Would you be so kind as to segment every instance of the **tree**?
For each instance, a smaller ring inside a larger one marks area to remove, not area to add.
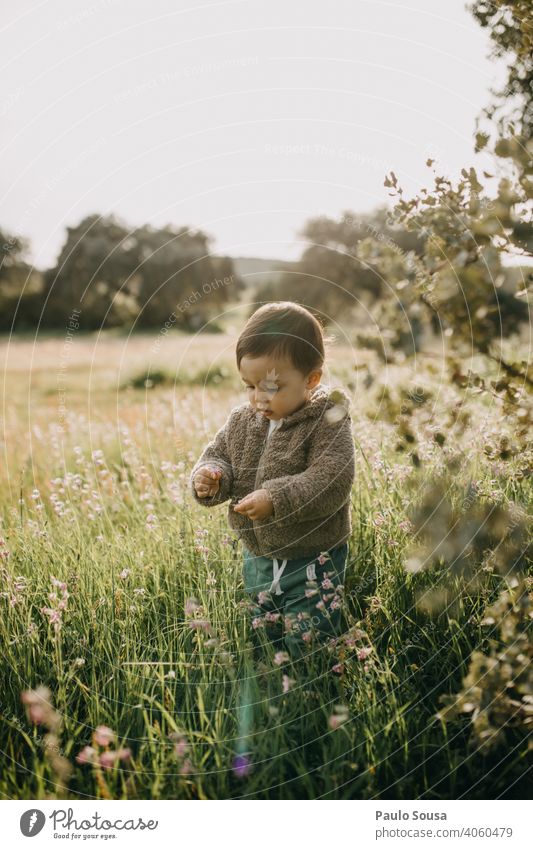
[[[228,257],[213,257],[209,250],[209,239],[203,232],[184,227],[176,230],[169,226],[158,230],[146,225],[136,233],[142,258],[139,272],[141,281],[138,291],[140,310],[139,323],[146,326],[163,325],[170,317],[175,325],[194,330],[219,313],[226,303],[237,298],[242,282],[235,274],[232,260]]]
[[[68,227],[66,241],[60,253],[56,267],[45,273],[45,296],[43,320],[44,325],[64,326],[73,309],[82,310],[78,321],[83,329],[94,329],[106,326],[118,326],[133,321],[138,311],[135,288],[139,281],[135,273],[140,261],[139,244],[126,225],[112,216],[105,217],[93,214],[83,219],[76,227]]]
[[[176,230],[169,225],[159,230],[149,225],[133,230],[113,216],[100,216],[93,214],[82,220],[77,226],[67,228],[67,237],[55,268],[46,273],[43,321],[45,325],[64,326],[73,309],[80,309],[79,324],[82,329],[129,325],[162,326],[170,320],[173,326],[195,329],[238,293],[241,283],[234,273],[231,259],[212,257],[209,252],[209,239],[204,233],[185,227]]]
[[[42,275],[26,262],[25,258],[28,248],[28,243],[20,237],[11,235],[4,231],[0,230],[0,330],[9,331],[34,324],[39,314],[39,306],[43,285]]]
[[[362,256],[359,251],[360,244],[372,238],[378,239],[401,259],[411,252],[417,254],[422,249],[423,241],[418,235],[390,221],[387,209],[383,207],[370,213],[358,215],[350,211],[345,211],[338,220],[323,216],[310,219],[305,225],[300,235],[310,243],[299,260],[290,271],[285,272],[278,282],[269,286],[268,293],[297,301],[314,310],[327,320],[338,319],[356,310],[362,301],[367,307],[390,295],[390,287],[388,282],[374,265],[368,261],[368,256]],[[262,298],[267,293],[261,289]]]
[[[467,7],[482,27],[489,29],[494,57],[508,57],[507,78],[503,87],[499,92],[493,92],[493,102],[484,109],[482,114],[494,125],[501,136],[506,136],[510,121],[514,123],[519,133],[526,139],[533,137],[533,31],[532,12],[530,0],[478,0]]]
[[[529,422],[531,414],[529,403],[523,399],[522,388],[533,388],[533,373],[527,361],[517,363],[509,360],[504,351],[503,338],[508,329],[502,311],[506,301],[497,294],[503,280],[502,258],[508,256],[531,258],[533,254],[533,142],[531,136],[531,122],[533,111],[533,56],[532,45],[533,21],[529,2],[482,1],[469,7],[484,26],[490,26],[496,55],[509,57],[507,85],[496,96],[497,101],[512,94],[516,96],[507,115],[502,114],[490,133],[476,133],[475,151],[488,147],[492,132],[495,163],[504,158],[509,173],[499,179],[495,197],[489,196],[475,169],[462,169],[460,180],[453,182],[435,174],[433,190],[423,190],[419,196],[406,201],[393,171],[384,182],[398,199],[393,212],[395,221],[426,237],[425,248],[421,258],[420,272],[414,281],[415,294],[433,311],[443,325],[448,327],[459,353],[470,346],[497,364],[507,377],[492,386],[506,394],[510,413],[514,405],[525,427]],[[532,277],[530,273],[515,294],[525,306],[514,304],[511,313],[528,319]],[[484,171],[483,180],[490,181],[494,176]],[[488,114],[494,115],[496,105]]]

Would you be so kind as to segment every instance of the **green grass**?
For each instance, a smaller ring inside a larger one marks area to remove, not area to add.
[[[0,633],[3,648],[0,794],[9,798],[217,799],[228,798],[425,799],[523,797],[528,764],[527,738],[511,727],[504,747],[482,756],[472,737],[469,715],[446,725],[436,717],[441,695],[459,691],[472,651],[488,648],[482,613],[505,584],[501,576],[487,572],[475,586],[442,565],[410,575],[403,567],[412,538],[401,522],[441,463],[437,453],[404,481],[397,466],[409,461],[393,451],[395,438],[384,436],[377,442],[385,465],[376,465],[371,442],[359,442],[368,426],[363,415],[355,417],[359,466],[352,496],[352,531],[345,593],[347,625],[364,633],[354,646],[345,649],[343,678],[330,671],[338,655],[325,649],[288,668],[276,666],[272,646],[255,649],[242,586],[240,545],[228,532],[225,507],[205,511],[186,493],[189,470],[206,439],[190,422],[183,426],[177,451],[171,440],[171,409],[162,393],[154,435],[136,427],[147,411],[141,406],[130,408],[128,437],[113,431],[114,396],[109,392],[108,405],[99,406],[95,435],[80,416],[56,446],[44,425],[48,416],[45,398],[35,414],[43,426],[29,448],[13,431],[14,458],[9,479],[3,479],[0,513],[8,554],[3,558]],[[116,746],[131,749],[131,758],[108,770],[76,763],[76,755],[93,740],[94,729],[103,724],[117,733]],[[46,684],[62,723],[51,753],[43,726],[30,723],[20,693]],[[420,591],[442,585],[453,595],[453,606],[428,615],[415,603]],[[53,605],[51,575],[67,584],[69,595],[57,634],[41,608]],[[480,481],[494,481],[494,467],[467,435],[459,436],[469,444],[470,464]],[[498,482],[507,497],[531,511],[531,480],[505,481]],[[185,601],[196,597],[213,632],[191,630],[185,612]],[[248,753],[252,768],[240,777],[232,768],[236,754]],[[171,734],[184,734],[188,749],[185,756],[176,754]],[[234,399],[227,399],[211,414],[218,422]],[[332,730],[329,718],[343,710],[347,719]],[[72,767],[63,778],[54,752]],[[282,675],[287,673],[296,683],[284,694]],[[365,660],[358,659],[357,650],[364,645],[373,649]],[[104,453],[90,457],[96,446]]]
[[[96,779],[90,766],[77,766],[69,785],[70,794],[105,795],[104,786],[112,798],[317,798],[450,798],[464,793],[476,799],[506,787],[506,772],[475,786],[488,767],[486,758],[467,755],[465,722],[447,731],[434,716],[440,693],[458,689],[470,652],[484,641],[478,621],[485,605],[462,591],[458,618],[427,619],[414,609],[414,591],[418,584],[431,584],[432,575],[405,576],[400,547],[390,551],[373,536],[360,503],[354,510],[355,532],[351,545],[347,592],[351,621],[365,627],[374,652],[367,669],[354,655],[346,657],[343,683],[313,656],[291,674],[297,682],[287,694],[282,694],[281,674],[266,646],[263,667],[254,662],[246,611],[237,604],[243,598],[239,550],[220,542],[226,530],[223,511],[199,514],[188,506],[161,519],[158,528],[148,532],[137,517],[103,515],[89,524],[48,520],[46,537],[33,536],[24,523],[9,534],[11,574],[27,577],[27,588],[14,608],[5,601],[1,629],[4,654],[2,669],[3,715],[2,747],[8,760],[0,781],[0,790],[7,797],[32,798],[56,794],[54,773],[36,740],[41,734],[27,722],[20,700],[21,691],[45,682],[64,721],[60,744],[71,762],[99,725],[109,725],[132,751],[131,763]],[[51,589],[50,574],[66,582],[70,593],[61,631],[57,635],[40,612]],[[206,647],[207,634],[192,632],[183,619],[185,599],[197,597],[221,642]],[[193,772],[183,777],[168,734],[182,730],[190,743]],[[233,756],[243,747],[252,754],[253,770],[240,780],[231,770]],[[338,702],[349,707],[349,721],[332,731],[327,720]],[[208,555],[194,551],[194,529],[201,523],[208,531]],[[244,740],[239,708],[242,697],[253,703]],[[37,624],[37,633],[27,635],[31,621]],[[305,695],[306,682],[319,698]],[[126,579],[118,577],[124,568],[132,570]]]

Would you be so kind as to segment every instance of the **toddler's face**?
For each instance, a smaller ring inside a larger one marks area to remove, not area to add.
[[[253,357],[243,356],[239,370],[247,391],[249,400],[255,411],[260,413],[269,419],[278,420],[293,413],[302,406],[309,397],[310,392],[320,381],[322,370],[316,369],[305,376],[295,368],[289,359],[270,356]]]

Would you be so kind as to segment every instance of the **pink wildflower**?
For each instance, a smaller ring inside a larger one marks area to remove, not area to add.
[[[189,747],[186,738],[182,738],[174,745],[174,754],[179,758],[184,758],[188,751]]]
[[[372,651],[372,647],[363,647],[357,651],[357,659],[361,661],[365,660],[371,653]]]
[[[61,723],[61,715],[54,710],[51,700],[51,691],[46,687],[41,685],[34,690],[28,690],[21,693],[21,700],[26,706],[26,710],[28,718],[33,724],[46,726],[49,730],[54,731],[60,727]]]
[[[80,751],[76,757],[76,762],[82,765],[94,762],[97,753],[95,748],[87,745]]]
[[[44,724],[47,716],[48,711],[43,705],[33,704],[29,706],[27,711],[29,720],[35,725],[39,725]]]
[[[356,641],[358,641],[366,637],[366,633],[362,630],[356,627],[354,627],[349,630],[344,637],[344,641],[346,646],[353,647]]]
[[[328,724],[331,730],[335,730],[339,728],[343,724],[347,721],[349,715],[345,714],[332,714],[328,720]]]
[[[158,523],[158,519],[157,515],[151,513],[146,516],[146,526],[147,530],[151,531],[156,528]]]
[[[35,689],[31,689],[23,692],[21,695],[21,700],[24,704],[29,705],[42,702],[44,701],[49,702],[51,697],[50,689],[41,685]]]
[[[96,728],[93,736],[94,742],[101,746],[108,746],[115,738],[115,734],[113,730],[106,726],[102,725]]]
[[[286,694],[296,682],[296,681],[288,676],[289,675],[284,674],[282,677],[282,685],[283,693]]]
[[[66,609],[69,596],[66,583],[60,581],[51,575],[51,581],[53,586],[61,590],[61,599],[54,590],[47,595],[52,603],[50,607],[41,607],[41,613],[47,616],[50,623],[54,626],[54,630],[56,634],[60,631],[62,624],[62,614]]]
[[[201,607],[198,601],[195,597],[189,597],[185,602],[184,611],[186,616],[191,616],[195,614]]]
[[[274,663],[279,666],[286,662],[290,661],[290,657],[288,653],[284,651],[278,651],[274,656]]]
[[[57,609],[45,607],[41,607],[41,613],[48,616],[50,623],[56,625],[61,626],[61,611]],[[60,630],[57,627],[56,630]]]
[[[281,613],[279,612],[274,612],[268,611],[264,614],[264,618],[267,622],[272,623],[274,623],[278,621],[281,617]]]
[[[2,537],[0,537],[0,559],[7,561],[10,555],[5,539]]]
[[[117,752],[110,750],[106,750],[99,755],[98,761],[101,766],[106,769],[109,769],[113,767],[117,759]]]

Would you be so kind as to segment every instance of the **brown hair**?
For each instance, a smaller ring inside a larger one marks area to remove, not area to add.
[[[280,357],[287,356],[301,373],[306,375],[312,370],[323,366],[325,355],[325,342],[331,341],[334,337],[324,337],[322,325],[314,315],[304,307],[292,301],[279,301],[267,303],[258,308],[248,320],[239,337],[236,348],[236,357],[238,369],[244,356],[255,357],[272,354]]]

